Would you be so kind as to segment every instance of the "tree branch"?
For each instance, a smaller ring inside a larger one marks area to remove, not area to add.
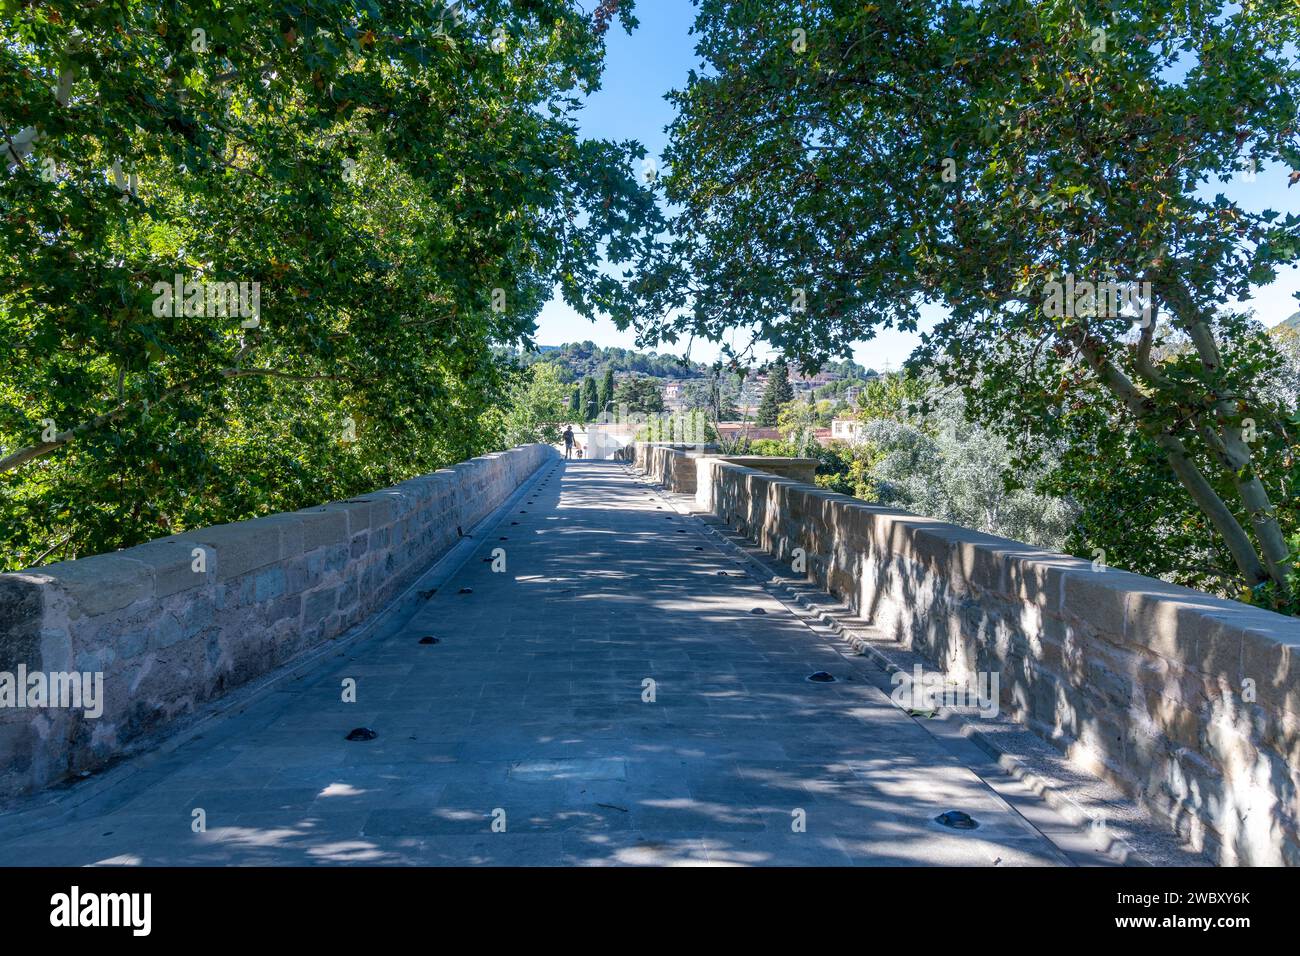
[[[1162,429],[1152,439],[1162,448],[1171,467],[1191,496],[1223,538],[1234,560],[1248,583],[1254,584],[1269,580],[1272,576],[1265,568],[1248,534],[1196,465],[1186,447],[1179,438]],[[1075,339],[1078,348],[1100,379],[1125,405],[1140,422],[1148,416],[1147,399],[1128,377],[1101,350],[1096,340],[1077,329],[1066,333]]]

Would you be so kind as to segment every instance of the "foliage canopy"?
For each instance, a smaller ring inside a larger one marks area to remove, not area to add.
[[[573,117],[579,94],[598,85],[611,6],[593,19],[571,0],[481,0],[472,11],[404,0],[321,0],[305,5],[248,0],[6,3],[0,57],[0,117],[6,138],[0,196],[7,234],[0,261],[0,528],[8,568],[124,546],[184,528],[295,508],[377,487],[486,451],[502,439],[498,414],[509,380],[493,346],[528,345],[534,317],[556,286],[580,313],[612,308],[620,285],[597,267],[633,254],[657,207],[632,174],[640,146],[581,139]],[[256,320],[208,308],[201,293],[193,308],[159,309],[156,283],[235,283],[260,290]],[[623,26],[636,23],[622,3]]]
[[[1222,585],[1279,608],[1289,607],[1300,460],[1294,411],[1260,394],[1256,383],[1276,370],[1280,358],[1258,326],[1221,308],[1300,260],[1300,215],[1249,210],[1203,187],[1249,170],[1283,183],[1300,181],[1300,22],[1293,0],[1097,0],[1081,4],[1037,0],[741,3],[702,0],[695,29],[706,68],[677,93],[664,189],[675,210],[671,241],[642,263],[635,285],[639,305],[621,318],[639,323],[650,340],[696,336],[721,341],[725,330],[741,324],[806,366],[840,355],[881,328],[916,329],[920,306],[928,300],[947,309],[914,361],[964,389],[970,412],[1002,429],[1026,473],[1043,451],[1068,441],[1065,485],[1123,474],[1129,511],[1106,519],[1141,537],[1148,507],[1174,505]],[[1140,322],[1096,292],[1111,282],[1138,295],[1121,300],[1151,308]],[[1056,310],[1053,288],[1078,281],[1081,293]],[[1162,567],[1172,573],[1180,563],[1170,550]]]

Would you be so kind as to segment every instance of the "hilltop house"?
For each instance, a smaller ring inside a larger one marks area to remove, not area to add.
[[[863,423],[857,419],[836,417],[832,420],[830,433],[830,437],[834,440],[844,441],[850,443],[856,442],[860,436]]]

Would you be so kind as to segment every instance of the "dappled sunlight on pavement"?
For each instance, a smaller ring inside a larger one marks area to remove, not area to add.
[[[865,677],[865,664],[813,633],[737,566],[699,519],[679,513],[617,462],[554,463],[494,527],[478,531],[479,550],[404,623],[332,657],[123,781],[111,795],[37,829],[0,828],[0,862],[144,866],[164,864],[535,865],[1058,865],[1069,861],[1058,849]],[[945,831],[933,818],[949,809],[961,809],[981,822],[974,832]],[[373,741],[343,739],[356,726],[376,730]],[[505,548],[506,571],[492,571],[491,549]],[[341,701],[340,686],[356,680],[356,703]],[[809,683],[808,674],[835,671],[835,684]]]

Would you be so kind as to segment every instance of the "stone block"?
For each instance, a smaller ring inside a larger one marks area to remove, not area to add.
[[[279,561],[281,557],[281,541],[283,533],[281,523],[272,519],[254,519],[197,530],[176,536],[169,540],[211,548],[216,557],[216,580],[224,582],[243,576],[251,571]],[[212,571],[212,561],[210,553],[208,568]]]
[[[1200,748],[1204,745],[1203,735],[1204,727],[1200,714],[1180,700],[1147,689],[1144,695],[1144,704],[1146,719],[1177,747]]]
[[[350,542],[350,557],[354,560],[365,554],[369,549],[369,532],[353,535]]]
[[[1059,612],[1069,621],[1085,622],[1089,633],[1099,635],[1115,643],[1123,643],[1125,633],[1127,600],[1131,587],[1131,576],[1112,570],[1066,572],[1063,576]]]
[[[117,653],[113,646],[107,644],[103,644],[90,648],[81,648],[76,655],[71,667],[57,669],[66,672],[70,671],[79,674],[91,674],[108,672],[117,658]]]
[[[1059,614],[1063,577],[1069,573],[1091,572],[1091,563],[1080,559],[1046,553],[1022,552],[1009,554],[1006,559],[1007,593],[1019,601]]]
[[[186,639],[185,629],[181,621],[173,613],[162,613],[154,624],[152,629],[151,648],[156,649],[163,649],[171,647]]]
[[[186,605],[184,613],[184,637],[193,637],[214,624],[216,611],[213,600],[208,595],[199,595]]]
[[[332,503],[323,507],[325,512],[343,515],[347,522],[348,538],[360,532],[370,530],[371,499],[367,496],[362,497],[341,502]]]
[[[160,599],[194,588],[206,585],[215,566],[215,561],[207,562],[211,555],[195,555],[194,551],[202,546],[177,540],[173,536],[128,549],[122,553],[150,568],[153,574],[154,584],[153,597]],[[204,570],[195,570],[196,563]]]
[[[0,574],[0,671],[13,672],[20,662],[30,667],[40,666],[46,583],[40,576],[29,574]]]
[[[256,520],[274,522],[279,526],[281,533],[279,558],[283,561],[294,558],[304,553],[306,549],[306,520],[295,513],[286,513],[267,516]]]
[[[151,600],[155,594],[152,568],[130,557],[125,551],[86,557],[45,566],[39,569],[40,576],[49,579],[75,603],[75,611],[87,617],[92,617],[125,608],[138,601]]]
[[[1185,664],[1214,681],[1221,680],[1238,687],[1243,673],[1244,629],[1234,621],[1210,614],[1184,614],[1180,615],[1182,627],[1178,633],[1180,642],[1189,640],[1194,642],[1194,650],[1183,658]]]
[[[299,629],[303,599],[301,595],[295,593],[281,596],[268,602],[260,607],[261,619],[266,627],[270,627],[289,622],[295,631]]]
[[[285,590],[285,573],[283,567],[275,566],[260,572],[254,577],[254,585],[253,598],[255,602],[260,603],[274,599],[282,595]]]
[[[1238,622],[1242,625],[1241,680],[1252,680],[1258,703],[1300,716],[1300,621],[1261,611],[1247,619],[1243,616]],[[1243,687],[1239,680],[1238,689]]]
[[[720,456],[720,460],[761,471],[802,483],[815,484],[815,474],[818,461],[813,458],[799,458],[772,456]]]
[[[369,519],[369,527],[373,529],[383,528],[391,524],[397,515],[397,511],[393,496],[385,494],[372,495]]]
[[[347,541],[349,536],[347,513],[339,510],[329,510],[326,506],[294,512],[300,518],[303,532],[303,552],[311,552],[319,548],[341,544]]]
[[[114,646],[120,658],[130,658],[135,657],[144,652],[148,648],[149,636],[148,630],[136,629],[119,633],[114,639]]]
[[[40,646],[39,663],[42,670],[49,671],[65,671],[73,668],[74,660],[74,645],[70,628],[52,626],[47,623],[42,628],[40,635]]]
[[[302,597],[303,620],[306,625],[314,625],[328,618],[336,610],[339,590],[338,586],[327,586],[307,593]]]
[[[359,594],[357,581],[354,579],[348,579],[338,588],[337,607],[342,609],[346,609],[356,602]]]
[[[1134,575],[1124,574],[1122,581],[1127,591],[1126,640],[1155,654],[1185,664],[1194,664],[1198,655],[1197,646],[1202,636],[1214,628],[1212,614],[1226,610],[1233,611],[1234,602],[1226,602],[1198,592]],[[1234,675],[1239,664],[1233,664]]]

